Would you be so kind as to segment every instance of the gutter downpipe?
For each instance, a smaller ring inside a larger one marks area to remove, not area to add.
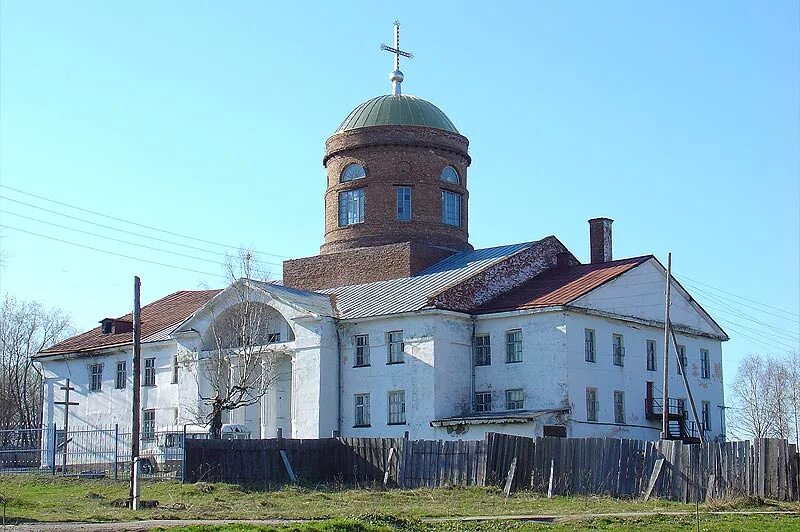
[[[476,379],[475,362],[476,334],[476,319],[475,315],[471,315],[470,319],[472,324],[471,344],[470,357],[469,362],[471,366],[471,378],[470,397],[471,411],[475,413],[475,385]]]
[[[342,413],[341,405],[342,387],[342,358],[341,351],[342,353],[341,343],[340,328],[338,323],[334,323],[335,327],[337,339],[337,379],[338,383],[337,398],[337,437],[341,437]]]

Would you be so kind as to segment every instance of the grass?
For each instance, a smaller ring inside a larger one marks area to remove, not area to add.
[[[694,511],[694,505],[661,500],[622,500],[605,497],[558,497],[548,499],[534,493],[520,492],[507,499],[495,488],[449,488],[381,491],[372,489],[289,486],[271,489],[248,489],[237,485],[200,483],[183,485],[174,481],[145,481],[142,486],[142,500],[158,500],[159,508],[135,512],[119,506],[127,497],[128,488],[126,483],[99,479],[75,479],[56,477],[11,476],[0,478],[0,498],[6,499],[8,522],[118,521],[148,519],[294,519],[321,521],[269,527],[235,524],[222,527],[187,526],[174,529],[189,532],[211,531],[238,532],[266,531],[331,532],[390,532],[400,530],[427,532],[495,530],[639,530],[649,532],[693,529],[694,519],[688,516],[643,516],[626,519],[606,518],[548,525],[517,521],[422,523],[423,518],[485,515],[492,516],[531,514],[557,515],[595,513]],[[702,516],[703,529],[728,532],[751,530],[800,530],[800,517],[763,515],[755,516],[733,515],[719,516],[706,514]],[[743,499],[702,506],[703,510],[800,510],[800,505],[793,503],[765,503],[756,499]]]

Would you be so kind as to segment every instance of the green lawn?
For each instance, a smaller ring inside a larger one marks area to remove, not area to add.
[[[6,500],[7,522],[28,521],[118,521],[144,519],[317,519],[325,522],[306,523],[284,527],[262,528],[239,525],[224,527],[184,527],[178,530],[197,532],[202,530],[247,531],[260,530],[346,532],[383,532],[399,530],[440,531],[506,530],[637,530],[652,532],[692,528],[693,519],[681,516],[639,517],[625,520],[605,519],[548,525],[507,521],[487,523],[474,522],[422,523],[422,518],[487,515],[547,514],[552,515],[592,513],[694,511],[694,505],[660,500],[643,501],[613,499],[606,497],[560,497],[548,499],[534,493],[520,492],[507,499],[496,488],[451,488],[384,491],[358,488],[286,487],[271,489],[250,489],[228,484],[181,484],[174,481],[145,481],[142,486],[142,500],[158,500],[160,507],[135,513],[119,505],[127,496],[128,484],[106,480],[74,479],[56,477],[0,476],[0,496]],[[707,514],[702,516],[703,528],[710,530],[800,530],[800,520],[791,516],[716,516]],[[766,504],[750,501],[713,505],[710,509],[799,510],[798,504]]]

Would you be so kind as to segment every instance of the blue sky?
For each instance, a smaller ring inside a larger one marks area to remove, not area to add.
[[[798,347],[800,206],[799,167],[800,43],[797,2],[612,2],[338,2],[4,2],[0,2],[0,186],[0,223],[5,264],[0,271],[0,292],[68,310],[78,329],[92,328],[101,317],[121,315],[131,308],[132,276],[140,274],[145,303],[176,290],[222,285],[224,253],[240,246],[255,248],[277,278],[282,258],[314,255],[322,241],[323,143],[352,108],[370,97],[388,92],[392,57],[377,47],[392,38],[392,20],[402,21],[402,46],[416,55],[403,63],[404,91],[436,102],[470,140],[470,239],[477,248],[556,235],[584,261],[588,256],[588,217],[614,217],[614,256],[673,253],[676,274],[734,338],[724,348],[729,378],[741,356],[749,352],[779,352]],[[75,210],[12,189],[206,241],[191,240]],[[197,257],[189,258],[85,234],[99,234]],[[127,259],[36,236],[30,232],[141,259]],[[183,246],[124,233],[119,229],[179,243]],[[198,273],[142,262],[153,261],[207,273]]]

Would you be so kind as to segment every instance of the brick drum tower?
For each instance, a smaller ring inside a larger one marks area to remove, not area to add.
[[[325,216],[324,241],[317,256],[285,261],[283,279],[286,286],[311,290],[364,283],[413,275],[454,252],[473,249],[468,240],[468,206],[467,169],[471,162],[468,152],[468,139],[460,134],[450,119],[435,105],[423,99],[401,93],[403,75],[399,68],[399,57],[412,55],[399,49],[399,27],[395,24],[395,47],[382,46],[395,54],[395,67],[390,77],[394,93],[369,99],[355,108],[327,141],[323,164],[327,172],[327,187],[324,200]]]

